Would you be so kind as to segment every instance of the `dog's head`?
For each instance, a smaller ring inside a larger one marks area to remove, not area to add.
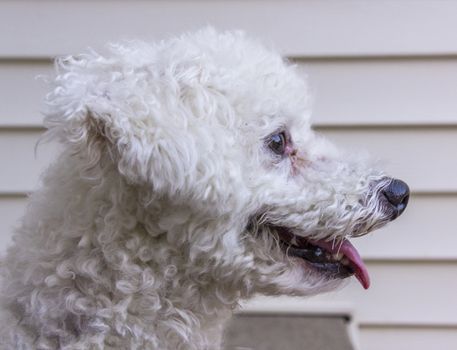
[[[189,275],[200,281],[215,279],[226,290],[238,290],[244,297],[254,292],[275,293],[311,294],[335,288],[346,277],[355,275],[366,289],[369,284],[368,272],[348,238],[362,235],[389,222],[402,213],[408,201],[408,187],[403,182],[389,178],[365,161],[344,155],[311,129],[309,119],[309,97],[306,85],[299,77],[293,65],[288,64],[277,54],[246,38],[240,33],[217,33],[210,28],[199,32],[153,45],[137,42],[111,47],[109,56],[92,53],[60,60],[57,85],[48,98],[49,109],[46,122],[50,129],[75,154],[86,159],[88,169],[111,164],[117,175],[138,193],[138,219],[153,237],[167,236],[161,243],[174,247],[175,254],[185,261]]]

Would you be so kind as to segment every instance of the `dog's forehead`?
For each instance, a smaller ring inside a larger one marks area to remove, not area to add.
[[[278,54],[267,52],[267,54],[272,56],[277,59],[273,64],[266,56],[264,60],[250,62],[249,57],[245,57],[243,65],[228,67],[223,77],[230,82],[225,86],[225,92],[245,108],[249,107],[257,114],[278,114],[293,115],[307,109],[309,98],[309,94],[307,86],[304,80],[300,78],[293,67],[282,61]]]
[[[255,127],[265,126],[269,133],[275,129],[286,128],[293,128],[298,129],[309,128],[310,110],[310,95],[306,83],[295,71],[295,67],[291,66],[280,60],[274,68],[267,58],[265,61],[254,64],[250,62],[245,62],[245,68],[231,67],[227,68],[230,72],[226,78],[229,82],[221,91],[227,96],[236,112],[244,122],[251,124]],[[269,55],[279,56],[275,53],[268,52]]]
[[[308,110],[309,100],[309,93],[306,82],[296,71],[295,66],[283,58],[278,52],[247,36],[240,32],[230,32],[218,33],[210,29],[199,31],[190,41],[188,37],[181,38],[180,42],[174,46],[177,50],[181,50],[181,45],[187,47],[187,53],[179,56],[186,70],[200,71],[200,81],[212,89],[223,92],[240,112],[244,112],[258,116],[269,115],[292,119],[298,114],[303,118],[304,111]],[[179,66],[178,62],[172,64]]]

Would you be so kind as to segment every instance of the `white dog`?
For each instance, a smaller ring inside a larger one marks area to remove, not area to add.
[[[344,156],[310,129],[307,88],[294,69],[279,56],[237,32],[217,33],[210,28],[153,45],[138,42],[111,46],[108,56],[93,52],[57,60],[58,73],[52,92],[47,96],[46,134],[64,144],[62,154],[44,175],[41,188],[33,194],[10,249],[2,263],[2,322],[1,349],[219,349],[224,324],[241,298],[249,298],[256,293],[300,295],[306,296],[335,289],[347,277],[355,275],[366,289],[369,285],[368,273],[357,252],[347,238],[362,235],[391,221],[404,210],[408,199],[408,187],[403,182],[389,178],[366,162]]]

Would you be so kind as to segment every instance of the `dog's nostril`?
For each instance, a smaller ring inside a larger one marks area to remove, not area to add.
[[[393,205],[396,210],[396,217],[400,215],[405,209],[408,203],[410,191],[408,185],[404,182],[400,180],[396,179],[392,179],[388,185],[382,190],[382,193],[389,203]]]

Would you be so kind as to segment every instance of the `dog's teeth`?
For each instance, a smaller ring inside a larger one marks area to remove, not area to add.
[[[345,256],[341,261],[342,264],[348,266],[350,265],[349,261]]]
[[[292,237],[292,238],[290,242],[292,245],[298,246],[297,240],[296,237]]]
[[[333,259],[338,261],[342,259],[344,256],[342,253],[337,253],[339,254],[333,254],[332,257]]]

